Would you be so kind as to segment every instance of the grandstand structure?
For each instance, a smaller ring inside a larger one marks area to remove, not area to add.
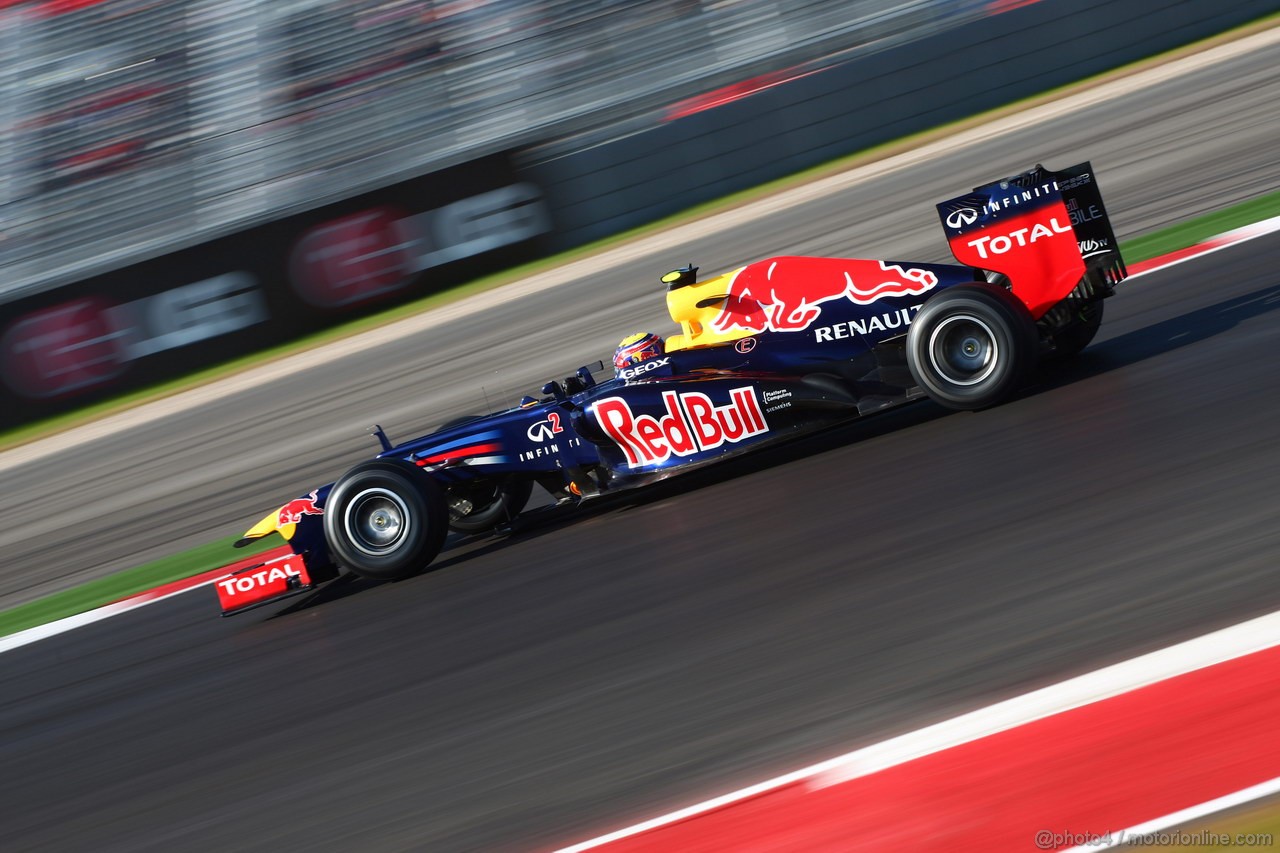
[[[490,154],[632,123],[662,121],[662,107],[736,81],[816,59],[902,41],[980,13],[984,4],[969,0],[450,0],[0,0],[0,303],[388,184]]]

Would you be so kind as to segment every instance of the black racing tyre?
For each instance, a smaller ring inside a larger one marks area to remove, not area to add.
[[[450,528],[457,532],[465,534],[475,534],[489,531],[499,524],[512,520],[522,511],[530,499],[533,485],[532,481],[526,479],[507,478],[475,481],[450,487],[446,494]]]
[[[374,459],[353,467],[335,484],[326,501],[323,514],[325,538],[334,561],[357,575],[378,580],[389,580],[407,577],[425,568],[442,548],[448,528],[448,514],[442,490],[431,477],[403,460]]]
[[[979,284],[951,286],[929,300],[913,320],[907,339],[906,353],[909,370],[916,383],[936,402],[953,409],[974,410],[994,405],[1012,394],[1034,366],[1038,353],[1038,334],[1030,314],[1022,303],[1008,291],[995,285]]]
[[[1053,359],[1064,359],[1072,357],[1084,350],[1094,338],[1103,320],[1104,306],[1103,300],[1097,300],[1086,304],[1080,310],[1080,316],[1071,324],[1053,335],[1054,348],[1052,354]]]

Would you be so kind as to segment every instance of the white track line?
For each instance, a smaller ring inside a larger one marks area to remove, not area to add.
[[[1234,242],[1240,242],[1280,230],[1280,216],[1276,216],[1234,229],[1212,239],[1230,239]]]
[[[25,645],[93,623],[127,611],[133,608],[120,602],[102,606],[94,609],[20,631],[0,638],[0,653],[7,652]]]
[[[932,725],[747,787],[556,851],[560,853],[579,853],[700,815],[801,781],[817,789],[861,777],[1037,720],[1129,692],[1168,679],[1280,645],[1280,611],[1233,626]],[[1201,815],[1194,810],[1213,807],[1208,803],[1186,810],[1190,820]]]
[[[0,637],[0,653],[8,652],[37,641],[63,633],[173,597],[214,583],[217,579],[211,578],[188,587],[160,595],[153,595],[150,590],[137,593],[127,598],[87,611]]]
[[[708,217],[635,240],[512,283],[402,320],[259,366],[229,377],[118,413],[0,454],[0,472],[75,447],[284,378],[302,370],[333,362],[385,342],[406,338],[593,274],[602,266],[622,266],[649,254],[742,227],[745,223],[771,216],[863,182],[924,163],[944,153],[986,143],[991,137],[1063,116],[1280,42],[1280,27],[1276,27],[1113,80],[1078,93],[992,121],[902,153],[772,195]]]

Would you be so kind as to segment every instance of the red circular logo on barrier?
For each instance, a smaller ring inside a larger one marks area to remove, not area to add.
[[[87,297],[33,312],[20,319],[7,329],[0,343],[0,364],[6,384],[20,394],[35,398],[53,398],[109,383],[121,374],[128,359],[124,330],[119,328],[112,316],[110,303],[96,297]]]
[[[378,207],[330,221],[308,230],[296,243],[290,258],[290,273],[293,288],[310,305],[331,309],[364,303],[402,289],[413,275],[411,243],[402,233],[401,224],[407,219],[406,215],[391,208]]]

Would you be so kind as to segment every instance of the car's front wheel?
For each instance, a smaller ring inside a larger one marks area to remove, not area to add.
[[[326,540],[334,561],[358,575],[376,580],[390,580],[406,577],[426,567],[442,547],[450,520],[442,491],[430,476],[401,460],[375,459],[353,467],[333,487],[324,506],[324,528]]]
[[[989,284],[958,285],[943,291],[927,302],[912,322],[906,345],[908,367],[916,383],[936,402],[953,409],[972,410],[994,405],[1009,396],[1023,380],[1035,362],[1038,350],[1037,331],[1026,307],[1005,289]]]

